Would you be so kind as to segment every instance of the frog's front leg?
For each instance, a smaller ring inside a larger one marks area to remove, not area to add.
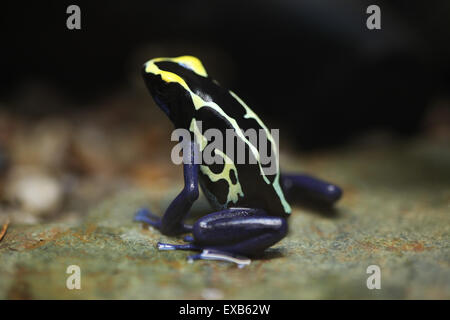
[[[193,227],[193,238],[191,243],[182,245],[175,245],[159,243],[157,247],[161,250],[203,250],[203,252],[197,255],[191,256],[189,260],[203,259],[224,260],[234,262],[238,264],[248,264],[250,260],[244,257],[248,257],[259,255],[266,249],[272,246],[286,236],[288,230],[286,219],[280,217],[268,215],[265,211],[259,209],[245,208],[231,208],[212,213],[205,216],[196,221]]]
[[[293,203],[297,202],[308,201],[323,205],[332,205],[340,199],[342,195],[342,191],[340,187],[326,181],[304,174],[284,174],[281,175],[281,183],[283,191],[289,203]]]
[[[184,220],[188,215],[192,205],[199,198],[198,175],[199,165],[194,162],[194,155],[195,145],[192,141],[190,148],[191,152],[190,163],[183,164],[184,176],[184,188],[172,202],[166,210],[162,218],[159,217],[153,214],[147,209],[140,209],[135,216],[135,221],[139,221],[147,223],[158,229],[165,235],[175,235],[192,231],[192,226],[186,225],[184,224]]]

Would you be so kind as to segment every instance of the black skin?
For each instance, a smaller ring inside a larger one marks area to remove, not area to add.
[[[199,219],[191,226],[184,223],[193,203],[199,198],[199,184],[204,189],[204,178],[199,170],[199,165],[194,163],[195,142],[190,142],[191,162],[183,165],[184,173],[184,188],[172,202],[166,210],[162,218],[152,213],[147,209],[141,209],[136,213],[135,220],[146,223],[158,229],[165,235],[173,236],[191,232],[193,237],[186,237],[189,243],[184,245],[158,244],[160,250],[190,250],[203,251],[203,253],[189,257],[193,259],[208,259],[205,250],[215,252],[215,259],[232,261],[237,263],[246,257],[254,257],[262,254],[264,250],[272,246],[286,236],[288,229],[286,218],[289,215],[282,215],[261,202],[261,206],[241,206],[250,202],[242,202],[222,208]],[[291,174],[281,174],[281,186],[287,201],[291,203],[296,203],[300,200],[330,207],[341,198],[342,192],[338,186],[307,175]],[[149,89],[156,102],[177,127],[187,128],[193,115],[188,113],[193,109],[184,107],[186,95],[178,84],[166,83],[158,76],[144,73],[144,78]],[[212,83],[209,78],[198,78],[189,74],[190,70],[181,70],[176,66],[169,65],[169,69],[176,69],[177,73],[184,72],[183,79],[190,79],[189,88],[204,86],[209,83],[200,83],[206,79]],[[272,202],[271,198],[263,194],[259,195],[259,199],[267,198]],[[210,93],[218,88],[211,88]]]

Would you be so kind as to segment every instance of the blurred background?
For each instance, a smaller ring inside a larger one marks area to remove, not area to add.
[[[152,101],[140,76],[140,68],[145,61],[160,56],[194,55],[200,58],[211,76],[240,95],[272,128],[280,128],[281,149],[305,153],[335,150],[357,143],[376,145],[392,140],[406,141],[420,137],[437,140],[448,146],[450,131],[450,2],[446,1],[283,0],[271,1],[172,1],[44,1],[24,3],[6,1],[1,4],[0,97],[0,136],[1,212],[19,221],[32,223],[47,219],[71,219],[109,193],[133,185],[168,185],[175,179],[181,180],[180,169],[170,164],[170,123]],[[368,30],[366,8],[373,3],[381,7],[381,30]],[[68,30],[66,8],[74,3],[81,8],[81,30]]]

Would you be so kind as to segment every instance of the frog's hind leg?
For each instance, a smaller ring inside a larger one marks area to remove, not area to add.
[[[203,253],[190,257],[194,260],[199,259],[210,259],[231,261],[240,264],[247,264],[242,262],[244,258],[259,255],[266,249],[272,246],[286,236],[288,230],[286,221],[283,217],[270,216],[264,211],[259,209],[243,208],[231,208],[204,216],[195,223],[193,229],[193,245],[204,249]]]
[[[281,183],[283,191],[289,203],[302,202],[310,202],[322,205],[330,206],[337,202],[342,196],[342,189],[336,185],[308,175],[302,174],[281,174]]]
[[[185,239],[188,243],[179,245],[163,243],[158,243],[158,250],[186,250],[201,251],[201,253],[187,257],[190,262],[201,259],[206,260],[216,260],[232,262],[242,266],[249,264],[251,260],[247,257],[261,254],[262,252],[282,239],[287,233],[287,224],[285,219],[280,217],[270,216],[264,211],[259,209],[245,208],[231,208],[212,213],[201,218],[193,225],[193,237],[186,237]]]

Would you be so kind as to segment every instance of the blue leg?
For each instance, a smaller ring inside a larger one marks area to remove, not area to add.
[[[184,225],[184,220],[188,215],[192,204],[197,200],[199,195],[198,182],[198,173],[199,165],[194,163],[194,151],[195,145],[191,142],[191,160],[189,164],[183,164],[184,174],[184,187],[178,196],[174,199],[166,210],[162,218],[155,215],[145,208],[138,210],[135,216],[135,221],[140,221],[149,224],[158,229],[165,235],[175,235],[192,231],[192,226]]]
[[[263,210],[247,208],[231,208],[204,216],[195,223],[193,229],[193,242],[185,245],[177,245],[159,244],[159,248],[165,250],[203,250],[202,253],[189,257],[191,261],[199,259],[216,260],[222,260],[234,262],[240,265],[248,264],[250,260],[245,257],[260,255],[263,251],[284,238],[287,233],[287,224],[284,218],[267,215]]]
[[[281,179],[282,189],[288,201],[292,203],[306,201],[324,205],[332,205],[340,199],[342,195],[342,190],[337,186],[328,182],[318,179],[308,175],[296,174],[282,174]]]

